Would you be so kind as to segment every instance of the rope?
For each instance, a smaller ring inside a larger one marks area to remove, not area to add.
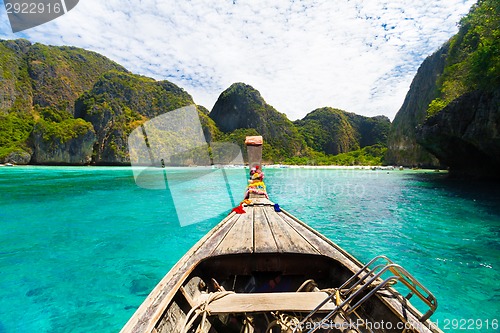
[[[313,283],[315,288],[316,286],[317,288],[317,285],[313,279],[309,279],[305,281],[304,281],[300,287],[298,288],[296,292],[301,292],[309,283]]]
[[[222,291],[220,292],[209,293],[208,298],[204,301],[193,307],[191,309],[187,314],[183,326],[182,333],[187,333],[197,318],[202,314],[201,330],[203,330],[206,321],[206,317],[210,315],[210,311],[208,309],[209,304],[212,302],[222,298],[230,294],[235,294],[231,291]]]
[[[295,317],[277,313],[276,314],[272,313],[276,320],[272,321],[267,327],[265,333],[272,333],[272,328],[276,327],[280,328],[280,332],[298,332],[298,333],[302,332],[300,325],[300,320]]]

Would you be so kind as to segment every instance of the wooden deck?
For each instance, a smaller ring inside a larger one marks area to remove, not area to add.
[[[231,213],[189,250],[160,282],[138,309],[135,314],[123,328],[121,332],[152,332],[153,328],[184,281],[199,263],[203,260],[210,257],[233,254],[295,253],[304,254],[322,255],[342,262],[353,272],[357,271],[362,265],[348,253],[308,226],[285,211],[275,212],[273,202],[263,197],[252,197],[250,205],[244,205],[245,214]]]
[[[253,199],[251,204],[244,206],[246,213],[242,214],[235,214],[225,223],[229,226],[225,235],[215,247],[211,254],[212,256],[230,253],[238,254],[249,253],[292,253],[315,254],[322,254],[326,255],[331,254],[332,246],[325,241],[316,237],[310,230],[300,225],[289,216],[283,212],[275,212],[273,203],[266,199]]]

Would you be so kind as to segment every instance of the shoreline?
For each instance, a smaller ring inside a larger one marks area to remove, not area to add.
[[[405,171],[448,172],[448,170],[443,169],[423,168],[419,168],[388,166],[384,166],[380,165],[376,166],[366,166],[360,165],[354,166],[332,165],[296,165],[274,164],[262,164],[262,169],[313,169],[336,170],[362,170],[385,171]],[[8,168],[17,167],[35,167],[74,168],[115,168],[119,169],[124,168],[140,168],[149,167],[146,165],[101,165],[87,165],[49,164],[45,165],[39,164],[27,164],[23,165],[11,164],[0,164],[0,168],[4,167]],[[181,166],[168,166],[165,168],[194,168],[192,169],[201,168],[219,168],[221,167],[213,166],[189,166],[185,167]],[[226,168],[229,169],[241,167],[241,165],[226,165],[221,168]],[[244,165],[245,170],[249,168],[248,165]]]

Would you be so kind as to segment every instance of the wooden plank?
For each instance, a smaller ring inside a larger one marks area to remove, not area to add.
[[[327,256],[332,256],[332,252],[337,252],[335,248],[321,237],[315,233],[303,224],[303,222],[299,222],[294,219],[290,216],[285,213],[280,213],[281,218],[291,227],[303,236],[307,241],[312,246],[320,253]]]
[[[332,241],[305,223],[286,211],[282,211],[281,217],[309,241],[321,254],[329,257],[342,263],[354,273],[358,271],[364,265],[348,252]]]
[[[268,199],[264,197],[260,197],[256,198],[251,198],[251,204],[249,205],[274,205],[274,203]]]
[[[282,221],[281,221],[272,207],[265,207],[264,212],[269,224],[277,245],[278,252],[300,252],[301,248],[298,247],[294,244],[293,239],[289,234],[289,230],[287,230],[287,225]]]
[[[224,233],[223,236],[218,239],[218,243],[216,244],[211,244],[211,246],[210,253],[206,255],[208,256],[212,256],[219,254],[217,249],[218,249],[220,245],[226,238],[231,231],[234,226],[239,218],[243,215],[240,214],[232,213],[233,214],[232,218],[228,221],[228,225],[230,222],[230,226],[226,228]]]
[[[200,277],[192,277],[183,287],[182,285],[179,289],[181,293],[185,298],[191,307],[193,307],[196,305],[194,301],[199,295],[201,293],[198,287],[200,282],[202,281]]]
[[[179,332],[182,328],[180,327],[185,320],[186,315],[179,306],[176,302],[173,302],[166,312],[165,314],[165,318],[160,325],[156,328],[152,328],[151,332],[153,332],[153,329],[160,333],[167,332]]]
[[[193,300],[193,299],[189,293],[182,285],[180,288],[179,287],[181,293],[184,297],[190,306],[190,307],[194,307],[196,305]]]
[[[253,206],[244,207],[246,213],[240,215],[237,220],[222,241],[212,253],[212,255],[218,255],[234,253],[251,253],[253,250]]]
[[[282,293],[250,293],[246,294],[240,293],[229,294],[213,301],[207,305],[207,309],[211,314],[234,313],[245,313],[258,312],[281,311],[309,312],[316,308],[319,304],[327,298],[328,294],[324,292],[284,292]],[[335,308],[335,304],[329,300],[320,310],[323,311],[330,311]],[[208,300],[209,294],[203,294],[197,299],[201,302]]]
[[[273,207],[268,206],[263,208],[267,219],[277,244],[278,252],[305,253],[319,254],[319,253],[310,243],[305,240],[303,236],[283,220],[280,213],[275,212]]]
[[[264,212],[264,207],[254,207],[254,215],[253,219],[254,223],[254,253],[274,253],[278,251],[277,245],[272,231],[269,225],[268,220]]]

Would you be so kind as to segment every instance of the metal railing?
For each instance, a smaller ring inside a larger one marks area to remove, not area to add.
[[[377,256],[346,281],[306,316],[297,327],[304,327],[303,325],[323,307],[326,303],[335,299],[336,305],[319,323],[319,325],[315,325],[308,333],[314,332],[336,314],[341,312],[345,315],[349,315],[352,313],[380,290],[397,282],[400,282],[411,291],[403,298],[408,300],[415,295],[425,303],[430,308],[425,314],[418,318],[420,322],[426,321],[435,311],[437,307],[437,301],[433,294],[405,269],[384,256]],[[382,275],[388,272],[392,274],[382,280]],[[352,305],[350,304],[354,299],[362,297]],[[384,261],[384,263],[373,265],[380,261]]]

